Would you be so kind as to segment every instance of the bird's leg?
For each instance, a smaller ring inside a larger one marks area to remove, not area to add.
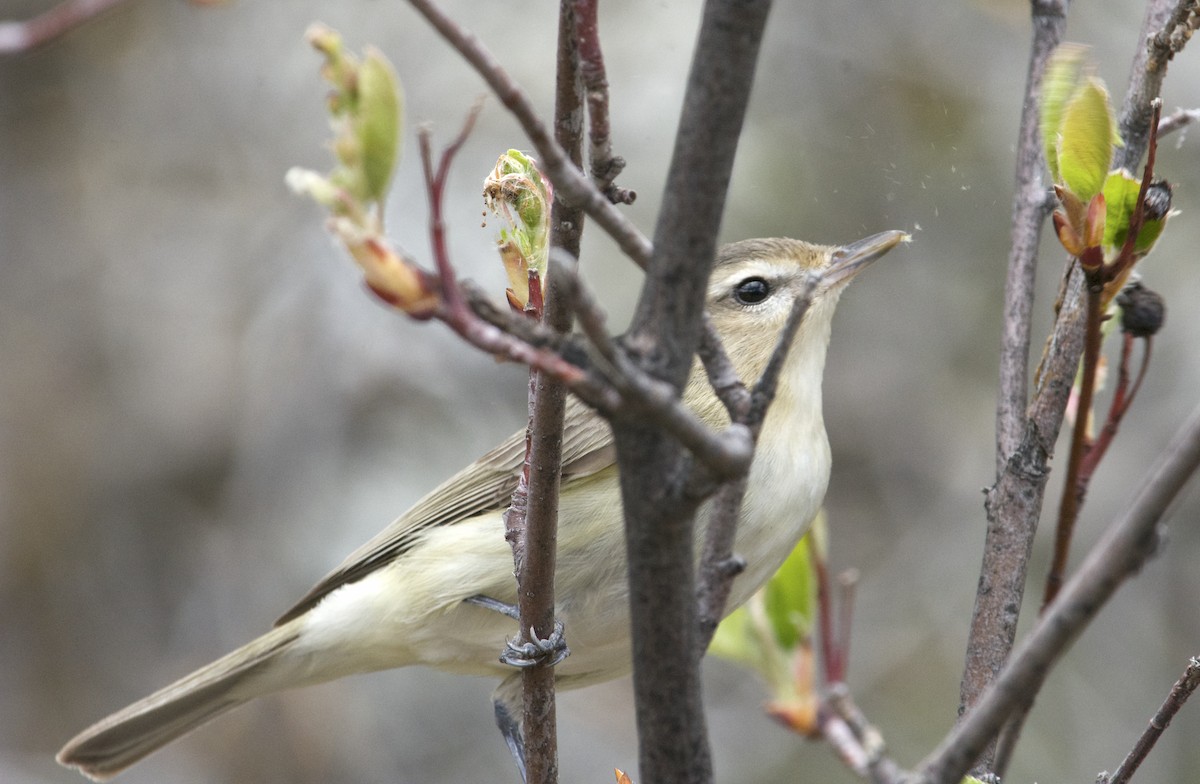
[[[540,639],[532,628],[528,630],[529,642],[519,643],[515,640],[507,640],[505,649],[500,656],[500,661],[518,668],[526,668],[543,663],[547,666],[554,666],[567,657],[570,652],[565,640],[563,623],[556,620],[551,634],[545,639]],[[519,613],[517,607],[483,595],[475,595],[465,599],[464,602],[495,611],[519,621]]]
[[[507,704],[500,696],[494,698],[494,714],[496,723],[512,756],[517,767],[523,784],[527,781],[524,744],[520,722],[514,717]]]

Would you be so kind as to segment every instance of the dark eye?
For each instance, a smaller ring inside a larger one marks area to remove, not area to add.
[[[766,280],[760,277],[752,277],[737,283],[734,288],[734,296],[739,303],[746,305],[751,305],[760,303],[767,299],[771,292],[770,286]]]

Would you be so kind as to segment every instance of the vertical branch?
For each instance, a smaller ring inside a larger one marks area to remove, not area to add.
[[[1194,9],[1194,0],[1149,0],[1131,70],[1130,81],[1121,112],[1119,123],[1120,132],[1125,145],[1116,150],[1113,166],[1133,170],[1146,150],[1152,126],[1152,102],[1160,94],[1169,61],[1182,45],[1175,46],[1171,40],[1171,32],[1186,20],[1189,9]]]
[[[634,191],[617,187],[614,181],[627,164],[623,158],[613,154],[610,134],[608,84],[602,51],[600,46],[598,26],[598,0],[575,0],[574,6],[581,76],[586,89],[589,125],[589,148],[590,170],[595,186],[615,204],[632,204],[637,197]]]
[[[529,435],[527,445],[527,468],[529,479],[522,559],[517,563],[518,601],[522,642],[528,642],[531,632],[541,639],[548,639],[554,630],[555,616],[554,578],[557,546],[557,520],[566,391],[562,381],[539,371],[531,371]],[[554,784],[558,779],[554,668],[543,663],[523,671],[523,726],[528,784]],[[580,166],[582,141],[582,110],[574,32],[574,15],[571,0],[563,0],[560,5],[557,53],[554,133],[556,140],[576,167]],[[555,198],[551,215],[551,244],[578,258],[583,216],[581,211]],[[543,322],[561,333],[571,329],[570,309],[561,283],[552,275],[546,281]]]
[[[657,784],[712,781],[712,770],[700,690],[693,550],[694,515],[700,500],[687,494],[687,459],[681,446],[647,422],[618,418],[614,428],[626,520],[636,708],[639,739],[640,779]],[[715,253],[717,232],[770,3],[766,0],[710,0],[705,5],[654,242],[654,255],[626,345],[635,361],[652,374],[681,390],[700,340],[706,279]]]
[[[997,410],[997,482],[987,496],[988,523],[979,583],[973,612],[960,691],[960,714],[969,708],[998,673],[1012,649],[1024,590],[1026,570],[1041,506],[1048,461],[1062,419],[1057,399],[1065,403],[1065,391],[1053,373],[1029,412],[1026,406],[1031,317],[1038,244],[1047,212],[1047,193],[1041,177],[1045,166],[1038,127],[1041,86],[1047,59],[1061,40],[1066,22],[1067,0],[1043,0],[1032,4],[1033,35],[1020,130],[1012,224],[1012,241],[1005,298],[1005,329],[1001,351],[1000,392]],[[1071,378],[1079,355],[1069,340],[1058,344],[1065,350],[1061,369]],[[1072,328],[1070,301],[1060,314],[1058,329]]]
[[[1010,663],[969,712],[918,767],[918,773],[909,781],[936,784],[952,784],[959,781],[975,759],[979,758],[1006,718],[1031,703],[1055,663],[1123,583],[1138,572],[1158,544],[1157,527],[1162,516],[1200,464],[1200,408],[1196,409],[1149,471],[1126,511],[1114,521],[1061,591],[1059,598],[1050,606],[1014,652]]]

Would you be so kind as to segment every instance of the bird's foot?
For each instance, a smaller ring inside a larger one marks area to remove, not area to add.
[[[507,640],[505,649],[499,657],[501,662],[522,669],[537,665],[554,666],[567,657],[570,652],[565,640],[563,623],[555,619],[553,631],[546,639],[540,638],[532,627],[528,631],[529,641]],[[519,613],[517,607],[483,595],[476,595],[463,600],[468,603],[498,612],[515,620],[519,620]]]
[[[523,643],[516,640],[507,640],[505,651],[500,655],[500,661],[518,668],[526,668],[541,664],[552,667],[567,657],[570,652],[565,640],[564,629],[562,622],[555,620],[552,633],[545,639],[539,638],[532,627],[528,630],[529,640]]]

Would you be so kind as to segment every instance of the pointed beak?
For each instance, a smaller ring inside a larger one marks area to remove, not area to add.
[[[911,241],[911,236],[903,231],[894,230],[880,233],[835,249],[832,254],[829,265],[822,275],[820,287],[826,290],[846,284],[863,269],[899,244]]]

